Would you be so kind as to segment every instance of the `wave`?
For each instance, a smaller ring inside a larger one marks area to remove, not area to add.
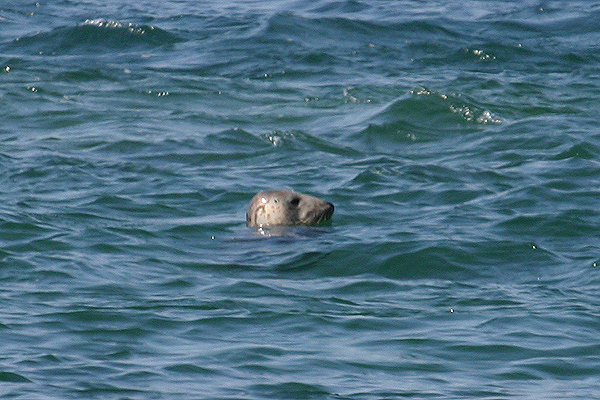
[[[488,125],[501,125],[503,120],[483,104],[463,94],[449,95],[418,86],[405,95],[383,106],[371,114],[353,124],[359,129],[353,134],[354,139],[370,148],[374,146],[377,150],[387,153],[395,147],[389,147],[391,143],[434,141],[439,139],[441,135],[447,135],[457,131],[462,133],[479,130]]]
[[[184,40],[178,36],[154,26],[146,25],[139,25],[110,20],[96,19],[91,19],[78,26],[60,27],[48,32],[42,32],[34,35],[16,39],[9,47],[23,50],[29,53],[44,55],[45,54],[64,54],[96,52],[105,50],[126,49],[144,47],[148,48],[174,44]]]

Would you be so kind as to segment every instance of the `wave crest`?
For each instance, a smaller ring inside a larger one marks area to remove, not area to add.
[[[177,36],[159,28],[148,25],[138,25],[131,23],[123,23],[118,21],[98,19],[88,19],[82,24],[70,27],[61,27],[48,32],[43,32],[30,36],[16,39],[13,43],[14,46],[36,54],[55,54],[100,52],[104,49],[110,50],[143,47],[153,47],[172,44],[184,40]]]

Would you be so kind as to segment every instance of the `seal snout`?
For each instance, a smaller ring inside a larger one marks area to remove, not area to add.
[[[334,204],[330,202],[327,202],[328,206],[327,219],[331,218],[334,212],[335,208]]]
[[[324,202],[326,203],[325,210],[323,216],[324,217],[322,221],[318,221],[320,222],[328,220],[331,218],[334,212],[335,208],[334,204],[330,202]]]

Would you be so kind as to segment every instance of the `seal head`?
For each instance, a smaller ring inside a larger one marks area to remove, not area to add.
[[[247,225],[250,227],[257,227],[283,225],[308,225],[317,224],[329,220],[333,214],[335,206],[331,203],[316,197],[300,193],[290,190],[269,190],[260,192],[254,196],[249,205],[246,215]]]

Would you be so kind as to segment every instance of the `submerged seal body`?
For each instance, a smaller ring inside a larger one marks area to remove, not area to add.
[[[247,225],[250,227],[256,227],[286,225],[308,225],[317,224],[329,220],[333,214],[335,206],[331,203],[316,197],[300,193],[290,190],[268,190],[260,192],[254,196],[249,205],[246,215]]]

